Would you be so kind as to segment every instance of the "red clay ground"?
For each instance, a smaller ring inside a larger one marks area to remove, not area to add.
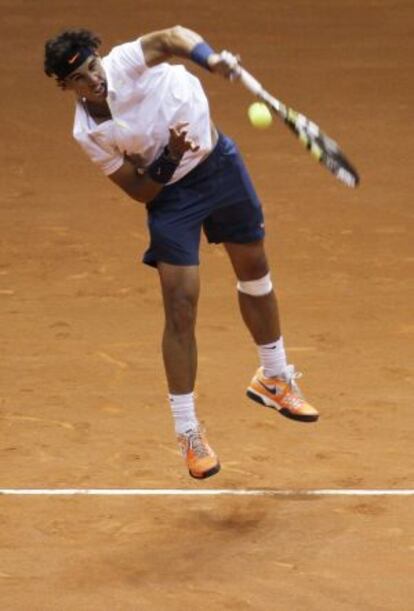
[[[413,317],[412,268],[414,260],[412,229],[412,72],[414,11],[410,2],[345,0],[340,2],[307,1],[210,3],[196,8],[194,2],[90,2],[87,7],[65,0],[58,3],[1,0],[2,125],[0,290],[2,354],[0,429],[1,487],[338,488],[413,488]],[[202,292],[198,330],[200,357],[198,386],[199,410],[224,467],[218,476],[200,484],[189,479],[177,450],[168,408],[159,344],[163,318],[156,274],[138,262],[147,242],[144,209],[130,201],[95,170],[71,138],[72,102],[41,74],[42,42],[65,25],[86,25],[103,34],[106,51],[113,44],[177,22],[199,31],[214,45],[241,53],[246,66],[277,95],[315,120],[343,145],[362,173],[362,187],[356,192],[346,189],[313,162],[281,124],[263,133],[252,130],[245,116],[251,97],[243,90],[193,68],[208,89],[216,123],[239,142],[266,210],[267,246],[277,286],[290,360],[306,373],[303,388],[322,413],[320,423],[311,426],[290,422],[248,401],[243,392],[257,364],[256,353],[238,315],[234,279],[221,247],[202,246]],[[203,609],[306,611],[407,611],[413,608],[413,498],[283,499],[238,498],[136,499],[45,499],[1,497],[0,502],[0,609],[10,611],[89,610],[112,611]]]

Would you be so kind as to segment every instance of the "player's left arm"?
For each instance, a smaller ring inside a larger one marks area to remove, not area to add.
[[[174,56],[190,59],[212,72],[220,74],[225,77],[231,79],[237,76],[237,70],[239,66],[239,58],[227,51],[216,53],[203,39],[199,34],[189,29],[179,26],[174,27],[163,30],[152,32],[141,37],[141,44],[146,64],[150,67],[166,61]]]

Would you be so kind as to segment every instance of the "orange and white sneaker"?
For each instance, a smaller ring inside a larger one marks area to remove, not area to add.
[[[262,366],[258,369],[249,386],[246,393],[249,398],[261,404],[277,410],[281,414],[288,418],[299,421],[306,422],[313,422],[317,420],[319,416],[317,410],[306,401],[303,396],[296,381],[302,374],[295,372],[294,365],[289,365],[282,376],[268,378],[264,377]]]
[[[208,443],[203,430],[199,427],[197,427],[177,436],[177,438],[182,454],[185,460],[190,474],[193,478],[202,479],[212,476],[220,471],[220,464],[217,456]]]

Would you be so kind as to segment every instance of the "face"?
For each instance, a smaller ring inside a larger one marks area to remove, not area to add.
[[[104,69],[100,57],[96,55],[92,55],[86,59],[84,63],[66,77],[63,83],[65,89],[73,91],[78,97],[83,98],[91,102],[101,102],[105,101],[107,93],[107,81]]]

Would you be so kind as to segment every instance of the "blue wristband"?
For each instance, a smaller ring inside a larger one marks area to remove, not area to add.
[[[172,177],[180,162],[180,159],[174,160],[169,157],[169,152],[168,147],[165,147],[163,153],[154,161],[149,166],[147,171],[152,180],[158,183],[162,184],[166,184]]]
[[[215,53],[213,49],[204,41],[197,44],[192,50],[190,56],[193,61],[206,69],[210,70],[210,68],[207,60],[211,55]]]

